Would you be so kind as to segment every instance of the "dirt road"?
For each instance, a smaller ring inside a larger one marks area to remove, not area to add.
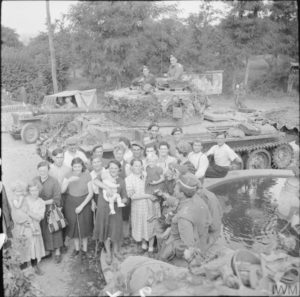
[[[89,242],[89,247],[90,263],[84,263],[84,273],[80,274],[80,263],[79,259],[71,259],[70,255],[72,252],[72,242],[69,242],[69,248],[67,253],[63,255],[62,263],[56,264],[52,258],[48,259],[43,259],[40,264],[41,270],[45,273],[41,277],[31,273],[31,280],[33,285],[41,291],[40,295],[47,296],[79,296],[96,295],[100,290],[101,283],[98,280],[98,274],[93,264],[95,262],[93,256],[94,242]],[[35,145],[27,145],[20,141],[16,141],[8,133],[2,133],[1,138],[2,142],[1,146],[2,170],[2,180],[7,189],[8,199],[12,197],[10,186],[15,180],[29,181],[37,175],[36,167],[41,158],[35,152]]]

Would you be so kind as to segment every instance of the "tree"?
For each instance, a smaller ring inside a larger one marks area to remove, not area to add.
[[[3,46],[10,47],[19,48],[23,47],[23,45],[21,41],[20,43],[19,36],[15,31],[15,30],[5,26],[1,25],[1,44],[3,48]]]
[[[48,30],[49,44],[51,63],[52,78],[53,84],[53,89],[54,93],[57,93],[58,91],[57,79],[56,74],[56,64],[55,51],[53,43],[53,35],[51,23],[50,11],[49,0],[46,0],[46,4],[47,22]]]
[[[223,34],[227,36],[232,41],[232,46],[236,49],[235,53],[240,61],[244,63],[245,66],[244,83],[246,87],[248,83],[249,65],[249,59],[251,55],[263,54],[265,51],[269,51],[274,43],[274,38],[270,37],[272,30],[272,24],[266,16],[267,14],[266,7],[262,1],[238,1],[233,3],[233,8],[230,13],[230,14],[222,23]]]
[[[152,31],[159,28],[159,22],[157,18],[160,14],[164,13],[167,9],[163,7],[158,8],[156,4],[152,2],[140,2],[122,1],[120,2],[83,2],[73,6],[69,14],[69,19],[72,24],[76,51],[82,62],[86,75],[92,79],[102,78],[105,85],[119,87],[124,83],[128,84],[138,73],[143,63],[147,62],[147,57],[151,56],[151,51],[156,51],[155,56],[161,56],[157,48],[157,42],[152,35],[157,35],[158,32]]]

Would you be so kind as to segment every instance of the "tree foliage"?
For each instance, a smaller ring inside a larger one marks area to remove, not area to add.
[[[159,2],[139,1],[93,1],[79,2],[73,5],[66,16],[54,24],[54,44],[56,52],[59,89],[63,91],[70,79],[70,69],[75,77],[76,70],[80,69],[86,79],[99,89],[105,90],[128,85],[132,79],[140,74],[142,66],[146,64],[155,75],[160,76],[168,70],[170,54],[174,54],[183,65],[186,72],[200,73],[209,70],[224,70],[224,92],[231,91],[236,82],[242,81],[249,70],[249,60],[256,55],[263,55],[270,68],[264,80],[255,83],[263,83],[270,89],[287,75],[279,64],[279,56],[284,55],[290,58],[298,59],[298,21],[296,1],[238,1],[226,2],[231,9],[218,23],[219,13],[210,1],[199,1],[200,9],[185,19],[179,19],[176,15],[177,11],[176,6]],[[2,44],[4,48],[2,52],[2,85],[9,90],[14,91],[23,84],[28,92],[33,92],[31,100],[38,102],[44,94],[52,93],[50,58],[48,39],[46,34],[42,33],[31,41],[27,47],[21,45],[14,30],[2,26]]]
[[[19,48],[23,47],[23,45],[21,41],[20,43],[19,36],[13,29],[12,29],[8,27],[1,25],[1,46],[4,47],[8,47]]]

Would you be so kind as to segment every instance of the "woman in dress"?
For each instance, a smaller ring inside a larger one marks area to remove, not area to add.
[[[93,197],[93,191],[90,174],[87,170],[82,159],[78,157],[72,160],[71,167],[72,165],[72,174],[66,175],[62,185],[62,193],[66,192],[67,195],[65,203],[65,215],[68,222],[66,233],[67,236],[74,239],[74,244],[75,248],[71,256],[74,257],[78,255],[81,248],[79,237],[82,239],[82,256],[86,258],[87,248],[87,237],[92,234],[93,226],[93,222],[91,206],[91,200]]]
[[[114,256],[120,259],[119,250],[121,246],[123,238],[123,231],[122,227],[123,223],[122,214],[122,208],[115,207],[115,214],[110,216],[109,202],[104,199],[103,195],[103,191],[99,188],[99,193],[97,209],[96,222],[94,230],[94,239],[98,240],[104,243],[106,251],[106,262],[110,265],[112,261],[111,245],[112,243],[113,255]],[[119,176],[121,168],[121,163],[115,160],[111,160],[108,165],[108,173],[112,179],[114,179],[115,183],[119,185],[118,190],[118,194],[122,197],[122,202],[126,204],[128,201],[125,183],[123,179]]]
[[[60,264],[61,260],[61,254],[60,249],[63,245],[63,239],[62,230],[50,233],[47,220],[47,213],[50,209],[51,205],[54,204],[59,207],[61,206],[61,194],[59,182],[53,177],[49,175],[49,163],[46,161],[41,161],[37,166],[39,176],[37,176],[34,180],[40,184],[40,190],[39,197],[43,199],[46,205],[46,209],[44,218],[41,222],[41,228],[47,257],[51,255],[54,250],[55,252],[55,262]]]
[[[125,179],[127,192],[132,201],[131,204],[131,212],[132,234],[133,239],[137,242],[142,242],[142,247],[143,251],[147,251],[147,241],[149,241],[149,252],[153,253],[154,233],[154,224],[147,221],[149,217],[148,212],[148,204],[147,200],[150,199],[156,200],[156,197],[150,194],[145,194],[145,187],[146,177],[143,171],[143,162],[139,159],[133,159],[131,162],[131,167],[132,173]]]

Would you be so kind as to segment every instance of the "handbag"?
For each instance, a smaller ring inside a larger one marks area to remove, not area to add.
[[[68,223],[61,211],[55,204],[52,204],[47,214],[47,218],[48,226],[50,233],[53,233],[62,229],[66,227]]]

